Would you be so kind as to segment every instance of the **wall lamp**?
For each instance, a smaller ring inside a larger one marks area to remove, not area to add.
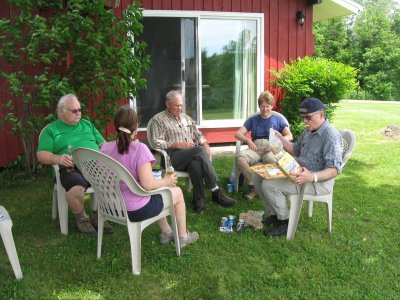
[[[300,10],[297,10],[296,15],[297,21],[300,26],[303,26],[305,22],[305,17],[304,13]]]

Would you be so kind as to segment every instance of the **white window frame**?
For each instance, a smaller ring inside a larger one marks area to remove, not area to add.
[[[165,17],[172,18],[170,17],[185,18],[197,18],[197,24],[199,24],[201,19],[221,19],[256,20],[257,43],[257,95],[264,91],[264,14],[260,13],[219,12],[203,11],[168,10],[145,10],[143,12],[143,17]],[[200,128],[215,128],[238,127],[243,125],[244,119],[205,120],[202,120],[202,101],[199,100],[197,107],[200,124],[198,124]],[[202,84],[201,53],[201,46],[200,42],[201,32],[201,28],[197,25],[197,43],[196,54],[198,58],[198,66],[199,72],[197,80],[197,87],[198,99],[202,99],[202,89],[200,88]],[[255,112],[248,112],[249,115]]]

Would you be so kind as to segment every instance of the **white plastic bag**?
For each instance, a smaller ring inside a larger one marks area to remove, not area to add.
[[[272,128],[270,128],[269,135],[269,146],[273,153],[276,154],[277,154],[283,150],[283,145],[279,138],[278,139],[275,135],[275,130]]]

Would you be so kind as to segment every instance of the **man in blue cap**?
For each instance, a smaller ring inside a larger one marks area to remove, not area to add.
[[[320,195],[327,194],[333,190],[334,178],[341,172],[343,148],[342,139],[340,134],[330,123],[326,118],[325,110],[328,107],[318,99],[314,98],[307,98],[301,104],[300,109],[300,113],[306,128],[296,143],[288,142],[279,132],[274,133],[281,140],[284,150],[293,156],[302,167],[301,171],[291,175],[292,180],[284,179],[268,180],[264,179],[259,176],[255,176],[254,183],[255,188],[262,201],[265,208],[265,217],[263,222],[266,226],[264,234],[268,236],[274,236],[285,235],[288,229],[289,209],[286,202],[286,195],[295,194],[300,194],[301,184],[308,182],[313,182],[307,193],[310,194]]]

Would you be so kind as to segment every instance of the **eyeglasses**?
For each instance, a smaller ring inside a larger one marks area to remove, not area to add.
[[[308,114],[301,114],[301,118],[309,121],[313,118],[311,117],[320,111],[318,111]]]
[[[77,114],[82,112],[83,111],[79,108],[80,109],[72,109],[64,108],[74,114]]]

